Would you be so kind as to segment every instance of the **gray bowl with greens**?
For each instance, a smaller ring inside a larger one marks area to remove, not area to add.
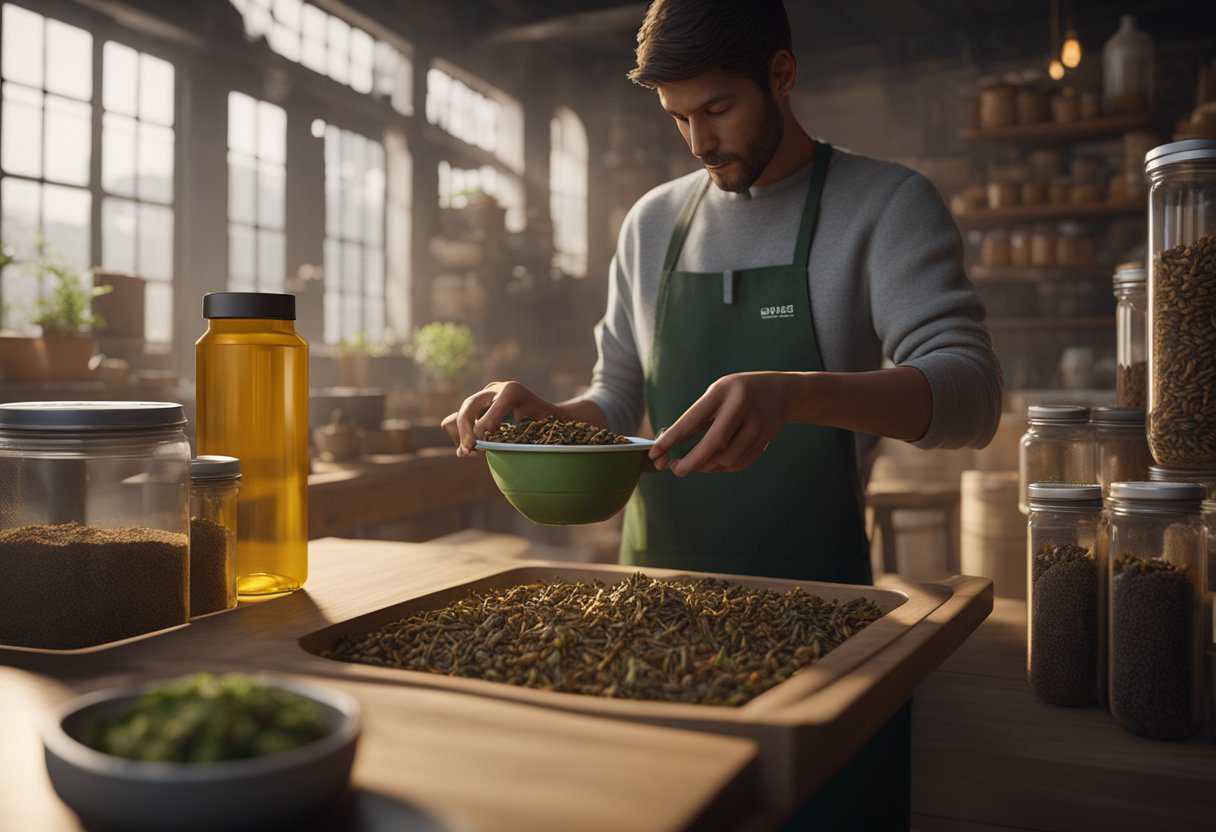
[[[354,760],[361,719],[358,701],[343,692],[282,677],[199,674],[189,677],[88,694],[67,704],[43,733],[46,767],[56,793],[88,823],[131,830],[231,830],[289,824],[343,795]]]

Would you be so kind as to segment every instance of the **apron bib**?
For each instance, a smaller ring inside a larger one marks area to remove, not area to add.
[[[668,473],[644,474],[626,512],[621,563],[685,570],[846,583],[872,583],[851,433],[826,426],[787,424],[748,470],[729,474],[694,474],[682,479]],[[672,424],[721,376],[746,371],[823,371],[812,318],[807,270],[817,213],[832,147],[820,142],[816,150],[793,259],[791,264],[713,273],[675,271],[695,210],[711,184],[708,177],[684,205],[668,248],[659,289],[653,345],[645,376],[645,394],[651,424],[658,428]],[[690,441],[673,453],[679,456],[693,445]]]

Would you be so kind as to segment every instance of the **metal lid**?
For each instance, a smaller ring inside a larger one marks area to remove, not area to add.
[[[1078,405],[1033,405],[1028,407],[1028,417],[1031,422],[1055,424],[1085,424],[1089,418],[1089,408]]]
[[[192,481],[231,479],[240,478],[242,474],[240,460],[234,457],[217,455],[204,455],[192,459],[190,463],[190,476]]]
[[[1114,406],[1095,407],[1091,412],[1091,421],[1096,425],[1126,427],[1144,426],[1146,419],[1146,409],[1138,408]]]
[[[1207,481],[1216,480],[1216,469],[1185,469],[1155,465],[1150,465],[1148,469],[1150,480],[1157,482],[1189,482],[1193,479],[1197,481]]]
[[[187,424],[181,404],[161,402],[99,401],[65,401],[61,402],[19,402],[0,405],[0,430],[65,431],[141,430],[180,427]]]
[[[1201,484],[1176,482],[1117,482],[1110,485],[1109,494],[1111,499],[1120,500],[1179,502],[1193,503],[1197,506],[1205,497],[1205,489]]]
[[[1115,287],[1131,286],[1146,283],[1146,270],[1143,264],[1138,262],[1129,262],[1117,266],[1112,279],[1113,283]]]
[[[1182,162],[1204,160],[1216,160],[1216,140],[1208,139],[1191,139],[1164,144],[1152,149],[1145,156],[1145,173],[1150,173],[1162,167]]]
[[[203,318],[208,319],[261,319],[296,320],[295,295],[285,294],[253,292],[223,292],[205,294],[203,298]]]
[[[1092,502],[1096,503],[1095,507],[1101,507],[1101,485],[1094,483],[1048,483],[1040,482],[1027,485],[1027,493],[1030,503],[1043,502],[1049,503],[1060,502],[1076,503],[1081,502]]]

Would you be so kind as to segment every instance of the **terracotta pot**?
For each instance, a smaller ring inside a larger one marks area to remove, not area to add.
[[[21,335],[0,335],[0,379],[10,382],[30,382],[46,380],[48,374],[47,357],[45,345],[42,339]]]
[[[53,381],[63,381],[84,380],[90,378],[91,372],[88,365],[93,352],[95,342],[92,334],[74,334],[44,333],[41,339],[44,345],[48,366],[47,379]]]

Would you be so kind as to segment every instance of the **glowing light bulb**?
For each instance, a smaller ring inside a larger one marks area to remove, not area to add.
[[[1068,34],[1061,51],[1060,59],[1064,67],[1071,69],[1077,67],[1081,61],[1082,55],[1082,50],[1081,45],[1074,32],[1070,31]]]
[[[1061,80],[1065,74],[1065,68],[1059,59],[1052,59],[1048,68],[1048,74],[1052,80]]]

